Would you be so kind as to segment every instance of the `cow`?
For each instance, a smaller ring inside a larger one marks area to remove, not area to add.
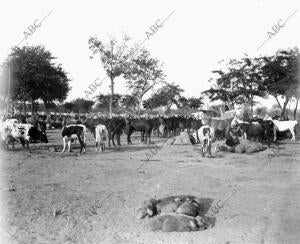
[[[64,153],[66,146],[66,142],[68,145],[68,152],[70,152],[71,143],[75,136],[79,140],[80,146],[80,153],[82,153],[82,151],[86,152],[85,137],[86,131],[86,127],[85,125],[77,124],[73,124],[71,125],[70,125],[63,127],[62,131],[63,143],[63,148],[62,153]]]
[[[255,139],[261,142],[264,141],[265,141],[269,144],[267,145],[270,146],[271,139],[272,137],[272,133],[274,129],[274,123],[271,121],[263,121],[259,122],[255,122],[249,123],[247,122],[239,123],[237,128],[236,131],[240,130],[245,139]]]
[[[106,148],[106,142],[109,136],[108,133],[108,131],[105,125],[100,124],[96,126],[95,131],[96,149],[96,151],[99,151],[99,147],[101,147],[101,151],[104,152]]]
[[[215,139],[215,132],[214,128],[208,125],[203,125],[205,126],[201,126],[197,131],[192,134],[193,141],[196,143],[202,143],[202,156],[204,156],[206,152],[207,153],[210,155],[211,155],[211,147],[212,143]]]
[[[243,134],[245,139],[255,139],[259,141],[261,141],[263,140],[264,130],[263,126],[259,123],[255,122],[253,123],[240,123],[238,129],[241,130],[242,134],[242,136]]]
[[[295,140],[295,128],[298,123],[296,120],[292,120],[282,121],[275,119],[271,118],[270,116],[266,115],[264,119],[264,121],[272,121],[274,124],[273,133],[274,131],[274,141],[278,140],[277,139],[277,132],[281,132],[290,131],[290,132],[292,135],[292,141]]]
[[[149,140],[149,145],[151,142],[151,135],[153,127],[151,122],[147,121],[148,120],[136,119],[132,119],[130,120],[126,120],[126,125],[124,129],[124,130],[127,135],[127,142],[128,144],[132,144],[130,137],[133,132],[136,131],[141,131],[141,141],[147,143],[147,137]],[[146,138],[143,137],[146,135]]]
[[[40,131],[35,127],[30,124],[21,124],[15,123],[11,124],[10,125],[8,121],[5,125],[1,124],[1,139],[6,145],[7,150],[8,148],[8,142],[12,140],[12,147],[14,150],[14,141],[19,139],[23,147],[25,147],[25,143],[29,151],[29,143],[35,141],[35,142],[39,141],[41,142],[48,143],[48,140],[46,135],[47,134]]]
[[[153,118],[148,120],[152,125],[153,127],[152,132],[153,130],[153,135],[156,134],[157,136],[162,135],[164,134],[165,124],[165,123],[163,119],[164,118],[158,117],[157,118]]]
[[[114,136],[115,137],[116,135],[117,139],[117,143],[120,147],[121,145],[120,140],[121,134],[122,134],[124,129],[126,125],[125,119],[121,117],[117,117],[107,120],[107,124],[106,125],[108,130],[109,136],[109,146],[111,146],[110,140],[111,141],[112,141],[113,146],[115,146]]]
[[[116,136],[117,138],[117,142],[119,146],[121,145],[120,140],[121,135],[126,124],[124,119],[120,117],[115,117],[111,119],[103,118],[96,118],[98,119],[89,118],[83,123],[90,131],[94,137],[95,139],[95,129],[98,124],[102,124],[105,125],[108,131],[109,137],[108,135],[108,140],[109,148],[111,145],[111,140],[114,147],[115,145],[114,137]]]

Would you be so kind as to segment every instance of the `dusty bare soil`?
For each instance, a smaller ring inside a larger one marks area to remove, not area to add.
[[[95,151],[93,141],[89,133],[87,154],[78,155],[78,146],[70,153],[50,152],[48,148],[55,145],[62,150],[60,131],[49,131],[49,144],[32,144],[30,154],[18,144],[14,151],[1,152],[1,220],[2,227],[1,238],[2,243],[198,243],[299,243],[300,237],[300,180],[299,165],[300,143],[287,140],[281,142],[264,151],[250,155],[219,152],[211,158],[202,158],[198,146],[163,146],[148,162],[145,153],[151,154],[150,150],[154,145],[144,145],[139,142],[139,136],[132,140],[134,144],[127,147],[122,136],[122,147],[114,147],[103,153]],[[217,215],[214,227],[205,231],[177,233],[154,233],[147,230],[146,225],[147,220],[136,220],[136,211],[143,201],[152,197],[158,198],[181,194],[190,194],[202,198],[210,198],[214,200],[223,200],[231,196]],[[166,139],[154,138],[155,145],[161,146]]]

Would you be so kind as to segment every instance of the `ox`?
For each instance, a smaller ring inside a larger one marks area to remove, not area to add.
[[[96,126],[95,131],[96,148],[96,151],[99,151],[99,147],[101,147],[101,150],[102,152],[105,151],[106,146],[106,142],[108,138],[108,131],[105,125],[100,124]]]
[[[274,124],[273,133],[274,131],[274,141],[278,140],[277,139],[277,131],[282,132],[287,131],[289,130],[292,135],[292,139],[290,140],[295,140],[295,126],[299,123],[296,120],[292,121],[293,120],[288,121],[284,121],[274,120],[271,118],[267,116],[263,119],[266,121],[272,121]]]
[[[205,126],[201,126],[197,131],[192,134],[193,141],[196,143],[202,143],[202,156],[204,156],[206,152],[210,155],[211,155],[211,145],[212,143],[215,139],[215,133],[214,128],[208,125],[203,125]]]
[[[82,151],[86,152],[85,140],[86,128],[84,125],[76,124],[72,124],[74,125],[70,125],[63,127],[62,131],[63,143],[63,147],[62,154],[65,150],[66,146],[67,143],[68,145],[68,152],[70,152],[71,143],[74,139],[76,136],[79,141],[80,145],[80,153],[82,153]]]
[[[127,135],[127,142],[128,144],[132,144],[130,137],[133,132],[136,131],[141,131],[141,141],[147,143],[147,138],[149,138],[149,143],[150,145],[151,135],[153,127],[152,123],[146,120],[136,119],[131,119],[133,120],[128,120],[126,121],[126,125],[124,130]],[[143,137],[146,135],[146,138]]]
[[[274,126],[274,125],[272,121],[263,121],[261,122],[257,122],[247,123],[249,122],[238,123],[238,127],[236,131],[240,130],[242,133],[245,139],[256,139],[259,141],[263,141],[263,140],[267,141],[269,147],[271,141],[272,133]]]
[[[25,143],[29,151],[29,142],[34,141],[40,141],[48,144],[48,140],[46,134],[40,131],[35,127],[34,127],[30,124],[19,124],[15,122],[17,121],[5,121],[7,122],[1,124],[1,139],[8,150],[8,142],[12,140],[12,148],[14,148],[14,141],[19,139],[23,147],[25,147]]]

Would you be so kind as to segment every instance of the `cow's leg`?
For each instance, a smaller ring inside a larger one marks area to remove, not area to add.
[[[148,135],[149,135],[148,141],[149,139],[149,145],[151,142],[151,135],[152,131],[150,130]]]
[[[112,140],[113,146],[116,146],[114,140],[115,132],[113,132],[112,135]]]
[[[99,145],[98,141],[96,141],[96,146],[95,150],[97,153],[99,146],[97,145]]]
[[[128,144],[132,144],[130,137],[132,133],[132,132],[129,131],[127,137],[127,142]]]
[[[26,140],[26,147],[29,152],[29,140]]]
[[[209,140],[207,149],[209,156],[213,155],[211,153],[211,147],[212,145],[210,139]]]
[[[119,132],[117,135],[117,142],[120,147],[121,145],[120,140],[120,136],[121,136]]]
[[[71,144],[71,140],[68,140],[67,145],[68,143],[68,152],[70,152]]]
[[[63,148],[62,153],[64,153],[66,146],[66,139],[67,138],[63,137]]]
[[[292,135],[292,141],[295,140],[295,135],[294,128],[291,128],[289,129]]]
[[[83,141],[80,135],[77,135],[80,145],[80,154],[81,154],[83,150],[85,153],[85,146]]]
[[[108,134],[108,144],[110,148],[111,146],[111,141],[110,143],[111,139],[111,131],[109,131]]]
[[[274,143],[277,139],[277,128],[275,128],[275,125],[273,130],[274,136]]]

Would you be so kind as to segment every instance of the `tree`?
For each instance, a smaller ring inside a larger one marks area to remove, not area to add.
[[[263,85],[268,94],[272,95],[276,100],[281,110],[281,117],[283,117],[288,103],[292,98],[296,98],[296,109],[300,95],[299,88],[299,64],[300,57],[298,48],[292,48],[294,49],[282,50],[277,51],[275,55],[271,56],[266,56],[259,58],[263,62],[261,70],[261,74],[263,81]],[[283,104],[280,103],[279,98],[283,98]],[[296,110],[294,112],[294,117],[296,117]]]
[[[80,113],[88,113],[90,112],[92,107],[94,103],[94,101],[88,100],[82,98],[78,98],[70,102],[73,104],[74,104],[73,111],[73,112]]]
[[[96,98],[98,102],[97,104],[97,108],[100,109],[107,109],[108,113],[110,108],[111,95],[107,94],[101,94],[96,97]],[[119,94],[115,94],[114,93],[112,102],[111,107],[117,107],[122,96]]]
[[[188,107],[195,109],[197,109],[198,108],[204,104],[203,102],[203,98],[201,97],[197,98],[193,97],[191,97],[187,99],[187,103]]]
[[[101,41],[96,37],[90,37],[89,42],[88,40],[90,50],[93,51],[93,57],[99,52],[100,56],[100,60],[103,67],[107,75],[110,79],[110,87],[111,91],[109,105],[109,113],[110,119],[112,116],[112,107],[114,92],[114,81],[116,77],[118,77],[124,73],[125,66],[125,62],[128,58],[130,54],[128,51],[128,47],[127,44],[129,39],[125,34],[121,43],[122,44],[118,44],[116,39],[110,35],[109,39],[109,43],[105,43]]]
[[[225,106],[230,107],[228,108],[233,109],[235,102],[236,98],[238,94],[232,90],[232,86],[231,86],[229,78],[227,78],[227,74],[220,70],[216,71],[213,71],[213,73],[217,73],[221,76],[216,80],[216,84],[213,84],[210,89],[203,91],[202,93],[208,96],[208,98],[212,101],[216,101],[220,100],[220,101],[224,102]],[[209,82],[210,82],[214,79],[210,79]]]
[[[141,53],[137,57],[133,59],[129,62],[127,62],[127,68],[124,77],[126,80],[128,88],[132,90],[132,94],[138,98],[138,115],[140,115],[140,111],[142,106],[142,100],[145,94],[156,86],[164,81],[165,76],[162,70],[162,65],[157,58],[150,58],[150,53],[146,49],[142,49]]]
[[[255,96],[261,97],[265,95],[264,88],[263,90],[261,75],[259,71],[261,66],[261,61],[258,59],[251,59],[246,56],[240,60],[232,59],[229,61],[227,69],[225,71],[221,70],[216,70],[212,72],[220,76],[216,79],[216,83],[210,89],[203,92],[205,94],[209,97],[212,101],[219,100],[223,101],[228,108],[233,109],[235,104],[244,104],[246,103],[250,105],[252,112],[255,101],[254,100]]]
[[[51,61],[55,59],[49,51],[45,50],[45,48],[41,46],[25,46],[21,48],[15,46],[9,56],[12,73],[12,83],[10,87],[10,93],[13,100],[21,101],[25,104],[26,101],[30,101],[32,105],[31,107],[33,113],[34,103],[37,99],[43,100],[46,109],[49,109],[52,105],[54,101],[63,101],[66,97],[70,89],[69,82],[66,72],[62,69],[61,65],[56,65]]]
[[[124,95],[123,97],[122,95],[121,102],[120,101],[121,105],[122,106],[128,109],[133,108],[135,108],[138,104],[138,100],[136,96],[130,95]]]
[[[188,99],[186,97],[182,96],[180,96],[178,100],[178,104],[180,108],[187,107],[188,105]]]
[[[263,106],[261,107],[257,107],[255,111],[257,115],[261,117],[265,117],[265,115],[266,115],[268,110],[267,107]]]
[[[76,108],[75,104],[72,102],[65,102],[63,105],[63,106],[67,112],[71,112],[75,110]]]
[[[168,84],[165,85],[156,92],[148,99],[146,100],[144,104],[146,108],[156,108],[161,106],[165,106],[167,111],[170,110],[170,109],[173,104],[177,105],[177,107],[179,107],[179,103],[178,101],[182,92],[185,91],[178,85],[166,83]]]

